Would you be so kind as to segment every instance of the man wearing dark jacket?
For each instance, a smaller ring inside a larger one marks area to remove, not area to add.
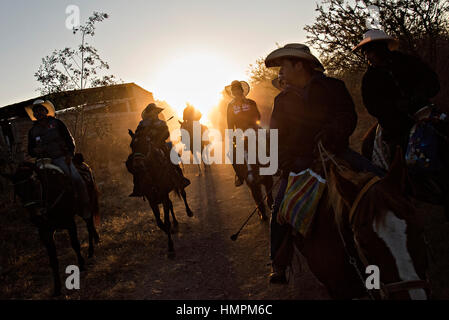
[[[348,149],[349,139],[356,126],[357,117],[352,99],[343,82],[333,78],[328,77],[323,74],[324,68],[316,57],[311,54],[309,48],[302,44],[289,44],[274,51],[266,58],[265,63],[267,67],[281,67],[278,78],[285,83],[282,91],[275,99],[270,128],[278,130],[278,138],[279,166],[282,172],[279,192],[276,198],[271,219],[271,255],[273,272],[270,276],[270,281],[274,283],[286,283],[285,273],[286,265],[279,262],[276,258],[279,249],[288,232],[288,227],[280,225],[276,222],[277,214],[287,186],[288,177],[290,172],[299,172],[308,168],[317,157],[316,150],[317,142],[321,140],[326,149],[336,154],[344,153]]]
[[[141,115],[142,119],[139,124],[134,134],[132,134],[132,141],[130,146],[134,153],[137,147],[137,149],[146,156],[150,147],[150,143],[157,148],[164,152],[168,160],[172,165],[180,184],[185,188],[190,184],[190,180],[184,177],[182,170],[179,165],[173,164],[170,159],[171,143],[166,143],[166,141],[170,135],[166,122],[158,118],[159,113],[164,109],[158,107],[155,103],[150,103],[143,111]],[[140,197],[144,196],[143,178],[137,173],[133,173],[134,186],[133,191],[129,196],[132,197]],[[130,158],[128,161],[127,167],[128,166]]]
[[[54,108],[50,101],[36,100],[33,105],[32,112],[35,120],[32,127],[29,132],[28,137],[28,152],[31,157],[40,159],[45,158],[50,158],[54,164],[60,168],[72,180],[75,191],[81,204],[82,215],[87,219],[90,215],[90,207],[89,196],[84,181],[73,164],[72,159],[75,149],[75,144],[71,134],[63,122],[58,119],[54,118]],[[49,114],[51,111],[53,115]]]
[[[376,117],[382,129],[382,138],[389,146],[391,151],[398,144],[405,152],[410,131],[415,122],[413,117],[416,112],[430,103],[430,99],[439,92],[440,86],[437,74],[418,58],[395,51],[398,45],[398,41],[379,30],[370,30],[364,35],[364,39],[352,51],[361,50],[368,62],[369,66],[363,78],[362,85],[362,94],[364,104],[370,114]]]

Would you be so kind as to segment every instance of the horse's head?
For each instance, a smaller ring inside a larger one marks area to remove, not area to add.
[[[385,178],[379,179],[370,174],[356,174],[352,172],[340,172],[332,168],[329,183],[330,189],[335,188],[341,197],[339,209],[337,204],[336,215],[341,225],[349,225],[353,232],[354,244],[359,251],[359,255],[364,264],[378,266],[380,273],[380,282],[386,285],[386,292],[392,299],[427,299],[427,294],[422,288],[423,282],[411,282],[425,279],[426,263],[426,250],[423,238],[423,229],[422,224],[418,219],[416,210],[405,194],[405,183],[407,176],[406,168],[401,151],[399,149],[389,171]],[[394,287],[388,284],[399,283]]]
[[[31,163],[25,162],[20,164],[13,173],[2,173],[2,176],[6,178],[13,184],[15,193],[21,200],[25,207],[31,206],[39,202],[41,198],[41,185],[36,173],[35,166]]]

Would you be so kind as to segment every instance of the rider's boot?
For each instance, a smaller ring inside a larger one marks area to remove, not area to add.
[[[182,184],[183,188],[185,188],[191,184],[190,180],[185,177],[181,168],[179,165],[175,165],[176,170],[180,176],[182,180]]]
[[[272,264],[272,271],[269,276],[270,283],[277,284],[286,284],[288,283],[286,275],[286,267],[282,266],[278,266],[274,264]]]
[[[142,191],[141,190],[139,180],[136,176],[135,174],[133,180],[134,184],[133,191],[129,196],[130,197],[143,197],[144,195]]]

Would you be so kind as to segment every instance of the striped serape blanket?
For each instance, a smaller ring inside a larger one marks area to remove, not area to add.
[[[285,194],[280,207],[280,210],[277,217],[277,222],[282,225],[288,223],[298,232],[305,236],[310,225],[322,195],[326,186],[326,180],[310,169],[307,169],[299,173],[295,173],[291,172],[288,179],[288,183]]]

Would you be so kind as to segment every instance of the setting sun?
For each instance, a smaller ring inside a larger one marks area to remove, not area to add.
[[[243,76],[232,71],[237,69],[232,63],[216,53],[205,50],[201,51],[187,53],[181,52],[168,58],[161,64],[157,74],[151,76],[155,84],[154,90],[156,99],[165,101],[176,110],[178,116],[182,117],[182,112],[185,107],[187,102],[191,104],[200,111],[204,115],[202,121],[207,121],[208,112],[217,105],[221,97],[221,93],[225,86],[229,84],[233,79]]]

